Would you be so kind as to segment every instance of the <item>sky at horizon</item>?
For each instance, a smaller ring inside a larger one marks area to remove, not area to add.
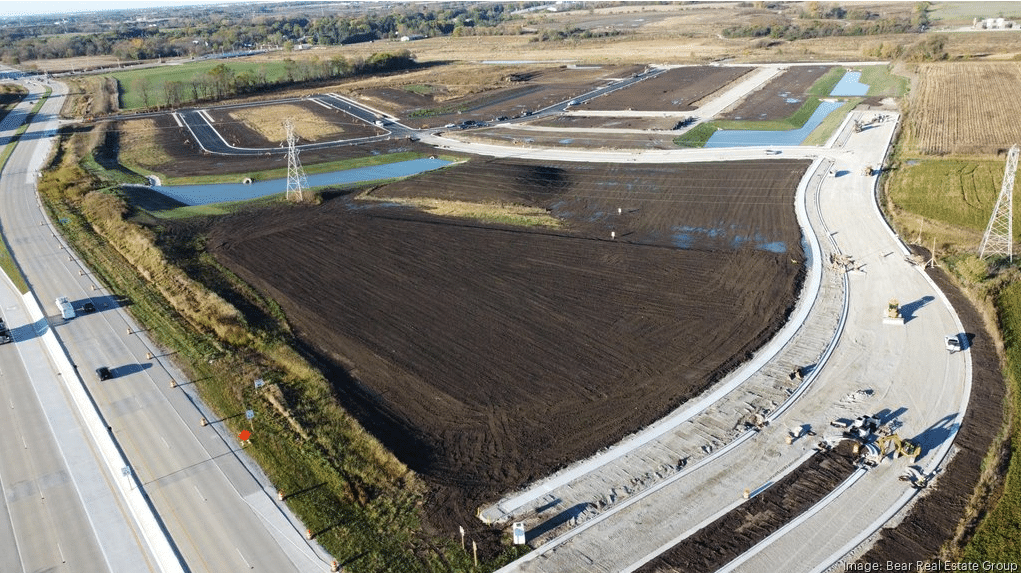
[[[162,7],[180,7],[204,5],[231,4],[245,0],[189,0],[177,2],[166,0],[93,0],[85,3],[80,0],[50,0],[42,2],[8,1],[4,0],[0,2],[0,18],[11,18],[21,16],[33,16],[49,14],[69,14],[102,11],[107,10],[140,9]]]

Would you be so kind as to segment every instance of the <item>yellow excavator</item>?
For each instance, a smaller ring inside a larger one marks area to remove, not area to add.
[[[890,434],[878,438],[873,442],[864,445],[865,449],[863,456],[863,463],[874,467],[884,460],[888,453],[892,453],[894,458],[898,458],[904,456],[912,458],[912,463],[921,452],[921,446],[912,441],[900,438],[897,434]],[[859,452],[859,447],[856,443],[855,450],[855,454]],[[893,446],[892,451],[888,452],[888,446]]]

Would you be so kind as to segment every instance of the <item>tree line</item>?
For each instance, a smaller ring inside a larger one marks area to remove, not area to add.
[[[414,68],[417,64],[412,54],[406,50],[392,53],[377,53],[365,59],[350,59],[340,56],[324,59],[296,60],[289,58],[284,59],[285,74],[278,78],[269,78],[265,68],[237,70],[224,63],[220,63],[209,70],[190,79],[159,82],[149,75],[142,75],[135,78],[129,87],[137,92],[145,108],[172,108],[203,101],[215,101],[234,96],[245,95],[306,82],[334,80],[360,75],[390,72]]]

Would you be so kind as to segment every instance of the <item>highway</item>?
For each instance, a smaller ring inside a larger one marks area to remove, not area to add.
[[[71,377],[75,371],[82,378],[64,383],[83,385],[117,448],[130,463],[130,478],[107,469],[101,477],[87,477],[86,483],[108,481],[116,486],[129,484],[128,495],[139,486],[150,507],[148,520],[157,525],[139,533],[102,534],[94,519],[76,522],[30,504],[41,483],[44,490],[72,487],[57,467],[40,462],[37,467],[15,465],[37,477],[35,486],[18,472],[3,481],[20,487],[7,495],[12,533],[3,536],[33,561],[6,570],[39,571],[35,561],[43,555],[73,552],[91,560],[83,571],[104,571],[98,547],[121,546],[126,540],[138,547],[163,545],[164,550],[153,551],[160,570],[202,572],[238,571],[256,568],[269,571],[329,571],[331,558],[316,543],[305,540],[303,525],[275,497],[275,489],[221,424],[198,425],[203,416],[216,421],[184,377],[118,304],[114,294],[103,290],[40,210],[33,182],[47,156],[65,91],[63,85],[52,82],[54,92],[13,153],[0,179],[0,226],[47,319],[37,326],[16,330],[17,344],[0,349],[0,353],[23,347],[22,338],[50,323],[67,354],[53,358],[58,350],[48,349],[51,360],[70,360]],[[52,300],[67,295],[77,309],[90,300],[98,311],[63,321]],[[154,560],[137,548],[130,567],[110,567],[115,571],[142,570]],[[61,533],[47,536],[26,533],[24,527],[34,514],[40,527],[54,529]],[[38,416],[26,411],[17,423],[37,422],[22,431],[30,437],[40,432]],[[100,383],[93,371],[100,366],[110,366],[115,378]],[[117,502],[106,500],[110,507],[96,505],[95,513],[115,511]],[[4,377],[25,378],[14,368],[4,368]],[[4,448],[18,447],[17,433],[5,442]],[[38,96],[43,87],[34,83],[27,86]],[[90,498],[84,498],[89,512],[93,511]],[[10,397],[22,399],[25,389]],[[46,415],[54,419],[46,401]],[[180,383],[171,388],[171,378]]]

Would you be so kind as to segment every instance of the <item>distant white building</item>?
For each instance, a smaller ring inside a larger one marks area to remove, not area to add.
[[[423,39],[427,36],[416,34],[412,34],[414,35],[409,35],[401,36],[400,41],[405,42]]]
[[[987,18],[983,19],[975,18],[973,21],[973,29],[994,30],[1017,29],[1017,23],[1011,20],[1007,20],[1001,17],[996,18]]]

